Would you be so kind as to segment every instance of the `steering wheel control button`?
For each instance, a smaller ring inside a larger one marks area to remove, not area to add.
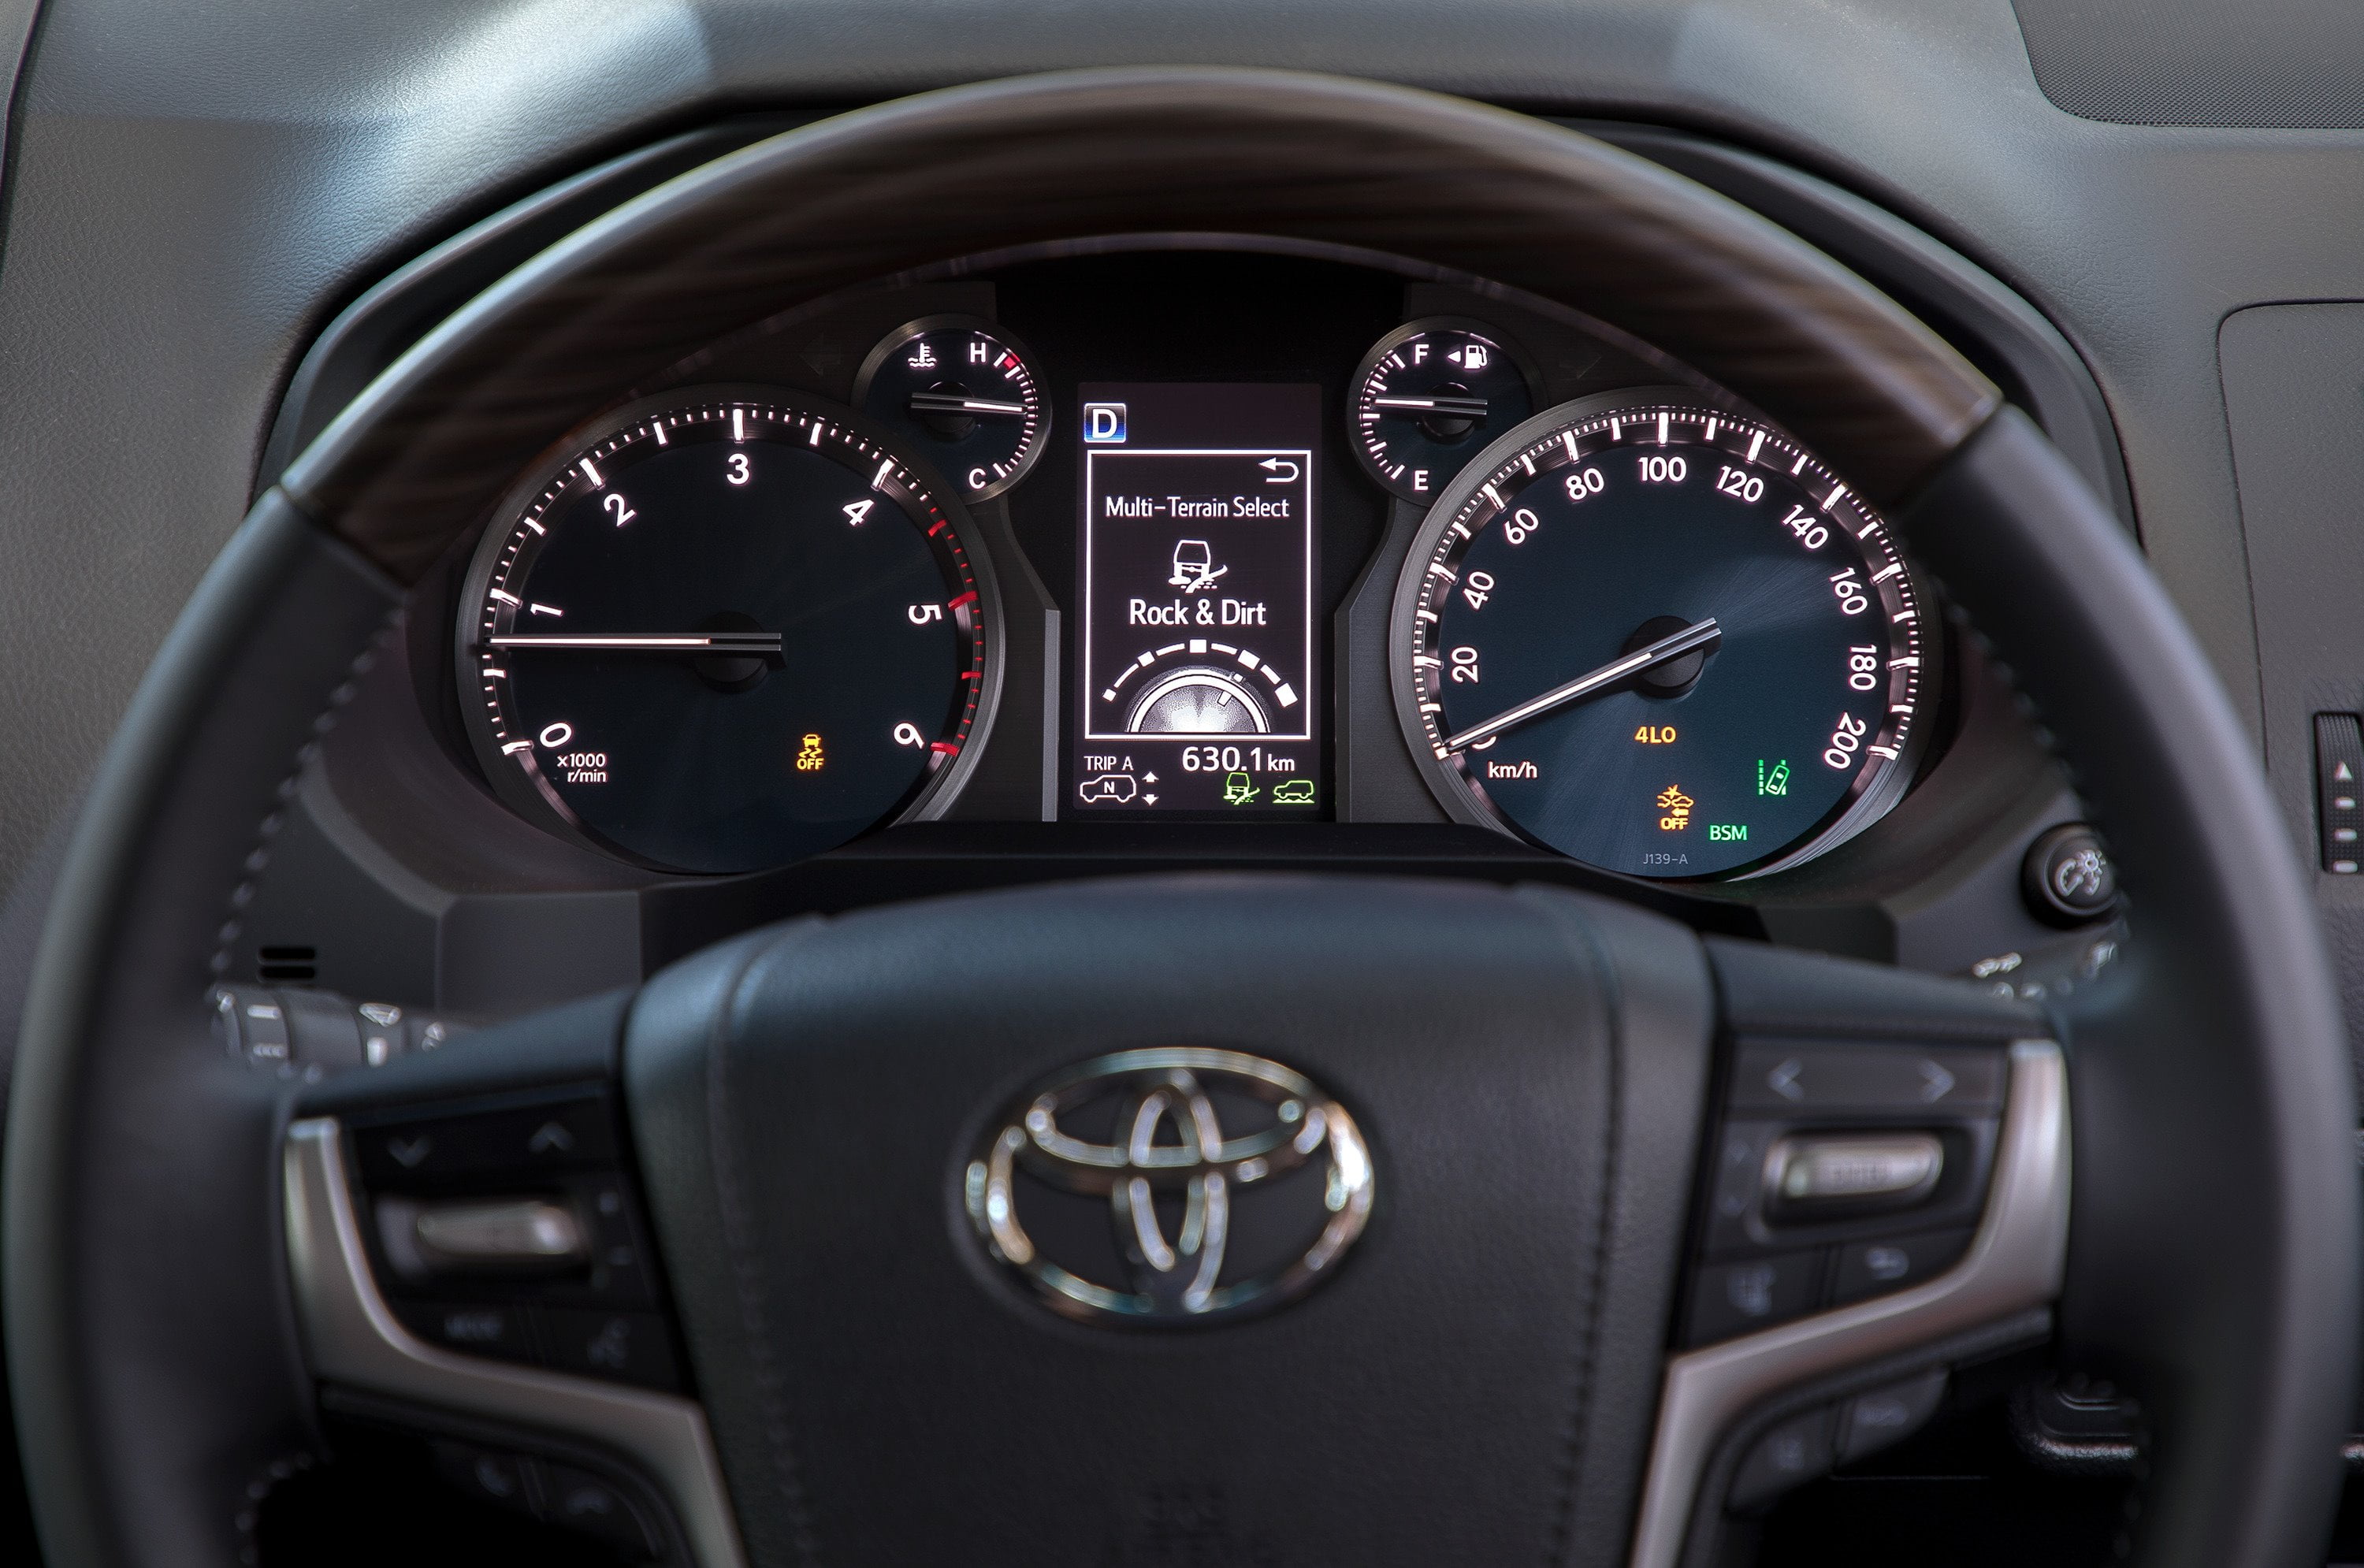
[[[536,1359],[527,1313],[521,1308],[496,1303],[454,1303],[418,1302],[395,1299],[389,1303],[397,1319],[421,1339],[446,1349],[506,1361],[530,1362]]]
[[[1843,1465],[1898,1443],[1923,1427],[1935,1412],[1946,1390],[1947,1373],[1941,1369],[1854,1397],[1842,1407],[1837,1425],[1837,1462]]]
[[[2007,1063],[2002,1051],[1972,1048],[1924,1048],[1906,1044],[1816,1045],[1746,1042],[1738,1052],[1729,1105],[1736,1111],[1784,1113],[1991,1112],[2001,1107]]]
[[[544,1461],[539,1466],[535,1515],[547,1522],[605,1540],[631,1561],[648,1561],[662,1555],[658,1540],[642,1512],[625,1490],[591,1472]]]
[[[1761,1437],[1739,1464],[1730,1489],[1730,1504],[1736,1509],[1753,1508],[1828,1472],[1834,1462],[1834,1412],[1826,1407],[1784,1421]]]
[[[566,1271],[589,1262],[589,1241],[571,1207],[540,1199],[497,1199],[429,1205],[418,1207],[411,1218],[411,1240],[423,1262],[432,1271],[444,1273]]]
[[[552,1369],[669,1391],[680,1390],[681,1381],[663,1318],[655,1314],[603,1312],[542,1307],[535,1313],[543,1362]]]
[[[449,1440],[435,1440],[430,1448],[434,1471],[447,1484],[468,1496],[523,1515],[532,1514],[536,1462],[525,1456]]]
[[[1709,1266],[1700,1271],[1691,1303],[1689,1342],[1697,1345],[1729,1338],[1803,1316],[1819,1306],[1824,1259],[1821,1252],[1800,1252]]]
[[[612,1165],[619,1158],[612,1118],[604,1096],[571,1094],[463,1116],[396,1120],[358,1127],[355,1135],[364,1183],[374,1187],[485,1173],[567,1170]]]
[[[2118,886],[2114,868],[2097,832],[2088,825],[2079,823],[2057,826],[2036,839],[2023,862],[2023,893],[2031,910],[2042,919],[2056,926],[2082,926],[2108,917],[2118,906]]]
[[[1841,1305],[1916,1285],[1951,1267],[1966,1251],[1974,1231],[1962,1229],[1858,1242],[1840,1248],[1831,1293],[1834,1305]]]
[[[965,1173],[963,1197],[977,1237],[995,1261],[1020,1276],[1051,1309],[1082,1321],[1175,1326],[1215,1321],[1290,1300],[1331,1276],[1368,1220],[1376,1184],[1368,1148],[1350,1114],[1300,1073],[1267,1059],[1227,1050],[1178,1047],[1126,1051],[1087,1061],[1041,1084],[994,1118]],[[1103,1208],[1114,1247],[1083,1245],[1076,1200]],[[1263,1238],[1259,1248],[1232,1245],[1234,1236]]]
[[[1818,1218],[1831,1213],[1905,1207],[1923,1200],[1935,1190],[1945,1164],[1943,1142],[1927,1131],[1883,1134],[1808,1135],[1782,1139],[1771,1149],[1765,1170],[1768,1206],[1778,1218]]]
[[[2330,874],[2355,875],[2364,859],[2364,725],[2355,714],[2325,713],[2314,715],[2318,831],[2322,868]]]

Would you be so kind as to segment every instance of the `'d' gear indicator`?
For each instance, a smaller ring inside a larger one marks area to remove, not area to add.
[[[1299,815],[1318,805],[1320,726],[1312,595],[1317,528],[1313,481],[1320,418],[1319,389],[1308,385],[1191,385],[1086,386],[1087,402],[1128,409],[1122,438],[1082,442],[1082,623],[1078,633],[1076,807],[1234,813],[1277,809]]]

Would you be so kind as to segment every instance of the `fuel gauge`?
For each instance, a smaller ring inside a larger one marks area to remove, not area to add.
[[[856,378],[853,402],[869,417],[907,435],[949,481],[964,502],[975,503],[1000,495],[1022,479],[1042,452],[1049,431],[1049,412],[1026,351],[1002,328],[977,317],[942,315],[916,319],[890,332],[867,356]]]
[[[1412,321],[1387,334],[1367,353],[1355,378],[1350,436],[1356,455],[1372,477],[1397,497],[1423,506],[1478,451],[1533,412],[1533,381],[1520,352],[1496,329],[1470,319],[1440,317]]]

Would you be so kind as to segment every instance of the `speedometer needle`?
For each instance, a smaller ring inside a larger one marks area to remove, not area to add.
[[[1598,693],[1634,675],[1717,642],[1722,635],[1718,622],[1712,617],[1658,639],[1622,658],[1449,737],[1445,743],[1447,751],[1457,751],[1492,738],[1529,719]]]

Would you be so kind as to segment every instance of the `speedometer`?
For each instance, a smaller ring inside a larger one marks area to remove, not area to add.
[[[1506,434],[1445,487],[1413,545],[1395,595],[1390,651],[1399,718],[1433,790],[1457,817],[1502,828],[1597,867],[1649,878],[1728,877],[1778,869],[1826,851],[1875,820],[1901,796],[1924,731],[1938,642],[1884,519],[1822,462],[1777,429],[1669,388],[1589,397],[1545,412]]]

